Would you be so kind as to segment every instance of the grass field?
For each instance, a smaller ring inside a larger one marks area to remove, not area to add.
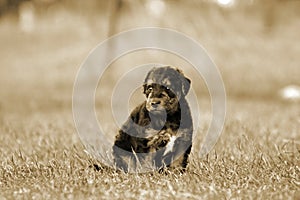
[[[83,12],[65,10],[61,5],[36,19],[36,28],[31,34],[20,31],[16,17],[5,16],[0,19],[0,154],[0,199],[164,199],[300,199],[300,109],[299,102],[284,101],[278,95],[278,91],[283,87],[290,84],[300,85],[299,50],[299,15],[290,15],[291,19],[285,23],[279,21],[270,34],[266,33],[258,14],[254,12],[251,18],[243,11],[232,11],[230,15],[219,9],[210,8],[209,12],[199,13],[193,5],[185,4],[177,6],[170,3],[167,16],[162,20],[144,21],[138,17],[144,13],[141,9],[124,16],[118,27],[120,31],[139,26],[157,26],[177,29],[193,37],[202,44],[219,67],[227,90],[227,114],[223,132],[217,144],[207,157],[201,159],[198,155],[203,137],[198,137],[195,141],[188,169],[185,174],[174,173],[162,174],[157,173],[127,174],[115,171],[102,165],[86,152],[76,132],[72,116],[72,88],[78,68],[90,50],[106,37],[106,12],[95,14],[94,18]],[[179,64],[192,79],[199,99],[202,117],[197,133],[202,136],[208,128],[211,114],[208,97],[202,82],[195,77],[186,62],[169,55],[146,52],[145,57],[141,52],[115,62],[103,82],[112,81],[99,91],[97,98],[97,113],[99,118],[108,115],[109,108],[105,96],[109,96],[114,83],[123,72],[134,66],[148,62],[157,62]],[[106,123],[105,132],[112,139],[117,131],[112,121]],[[176,17],[179,9],[190,9],[184,16]],[[98,171],[91,166],[96,163],[103,167]],[[284,12],[290,11],[285,7]],[[295,7],[299,6],[295,0]]]
[[[236,198],[249,199],[295,199],[299,198],[300,178],[299,159],[300,155],[299,150],[299,106],[273,103],[246,101],[231,101],[229,105],[227,120],[223,134],[215,148],[207,158],[201,160],[197,155],[197,149],[193,150],[188,171],[183,175],[172,173],[165,175],[156,173],[136,174],[130,174],[118,173],[111,169],[104,168],[99,171],[95,170],[90,166],[97,162],[85,153],[73,127],[72,116],[68,111],[44,112],[19,115],[13,114],[1,117],[1,177],[0,181],[1,187],[1,197],[11,199],[51,199],[55,198],[96,199],[126,198],[131,199],[180,199],[184,198],[193,199],[232,199]],[[206,128],[202,125],[200,130]]]

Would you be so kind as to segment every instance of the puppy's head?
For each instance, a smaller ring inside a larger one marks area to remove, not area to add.
[[[172,67],[167,66],[165,67],[154,68],[149,71],[145,79],[144,84],[144,93],[147,98],[147,102],[146,107],[148,111],[155,114],[159,114],[165,110],[167,113],[174,112],[178,109],[178,103],[180,99],[185,97],[190,89],[190,85],[191,81],[187,78],[184,75],[179,69],[172,68]]]

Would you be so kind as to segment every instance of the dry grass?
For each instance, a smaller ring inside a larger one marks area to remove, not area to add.
[[[119,25],[119,31],[140,26],[157,26],[173,28],[188,34],[203,44],[220,68],[228,93],[228,110],[224,131],[213,151],[205,158],[198,158],[199,147],[203,138],[196,139],[188,170],[185,174],[170,173],[164,175],[156,173],[134,174],[124,174],[105,167],[98,171],[91,167],[94,163],[101,164],[86,153],[78,137],[73,123],[71,107],[72,86],[78,67],[88,53],[97,43],[105,38],[107,24],[106,11],[90,16],[83,12],[66,12],[60,5],[37,20],[37,28],[32,34],[24,34],[18,29],[16,20],[8,17],[0,19],[0,65],[0,189],[0,199],[162,199],[300,199],[300,110],[299,103],[283,102],[276,98],[277,92],[282,86],[289,84],[299,84],[299,45],[295,45],[299,35],[298,14],[286,23],[282,23],[275,27],[273,32],[265,34],[258,14],[249,12],[233,10],[230,15],[219,9],[210,8],[198,13],[198,7],[181,2],[180,6],[170,3],[168,7],[168,14],[161,20],[150,19],[140,7],[133,12],[128,12],[134,8],[129,6]],[[171,56],[148,54],[141,59],[141,53],[116,63],[123,70],[144,62],[180,62]],[[200,90],[203,117],[198,131],[201,136],[208,128],[210,111],[206,97]],[[108,108],[99,101],[99,116],[106,116]],[[110,138],[116,133],[111,121],[105,129]],[[107,80],[118,80],[113,74],[121,74],[120,70],[108,74]],[[102,91],[104,96],[109,96],[107,92],[113,86],[108,84]],[[189,9],[184,16],[177,16],[183,8]],[[188,64],[181,62],[187,69]]]
[[[180,199],[184,198],[197,199],[215,198],[220,199],[242,198],[257,199],[275,198],[290,199],[299,197],[300,181],[300,147],[298,130],[300,129],[299,116],[300,111],[298,105],[287,105],[283,104],[278,107],[276,103],[252,102],[232,101],[229,105],[229,114],[224,132],[214,150],[208,157],[201,159],[197,156],[198,149],[194,147],[188,171],[184,174],[171,173],[164,175],[156,173],[134,174],[124,174],[105,167],[99,171],[91,167],[94,163],[99,163],[86,154],[74,130],[70,113],[62,111],[54,113],[38,113],[21,116],[14,114],[2,116],[1,127],[1,140],[0,153],[2,158],[0,166],[0,175],[1,196],[10,199],[20,199],[27,198],[44,199],[67,198],[84,199],[88,198],[93,199],[119,199],[123,198],[136,199]],[[253,118],[258,112],[260,117]],[[206,129],[203,124],[200,129]],[[247,113],[248,109],[254,113]]]

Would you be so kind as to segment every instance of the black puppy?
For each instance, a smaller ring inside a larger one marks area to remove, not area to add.
[[[183,73],[178,69],[167,66],[166,67],[154,68],[148,73],[145,79],[143,87],[147,100],[133,110],[129,118],[124,124],[116,137],[113,149],[114,162],[118,168],[127,172],[131,170],[137,169],[138,165],[144,167],[154,167],[157,169],[161,169],[165,167],[185,170],[188,162],[188,157],[191,151],[192,143],[193,125],[189,106],[185,98],[190,88],[191,81],[183,75]]]

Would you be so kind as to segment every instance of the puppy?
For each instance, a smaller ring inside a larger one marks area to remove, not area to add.
[[[178,69],[168,66],[164,67],[154,68],[148,72],[143,85],[143,92],[148,99],[135,108],[116,136],[113,148],[113,154],[116,167],[128,173],[131,169],[136,170],[138,166],[147,167],[158,169],[171,168],[179,169],[184,171],[188,163],[188,157],[191,151],[192,145],[193,126],[190,109],[185,98],[190,88],[191,81]]]

